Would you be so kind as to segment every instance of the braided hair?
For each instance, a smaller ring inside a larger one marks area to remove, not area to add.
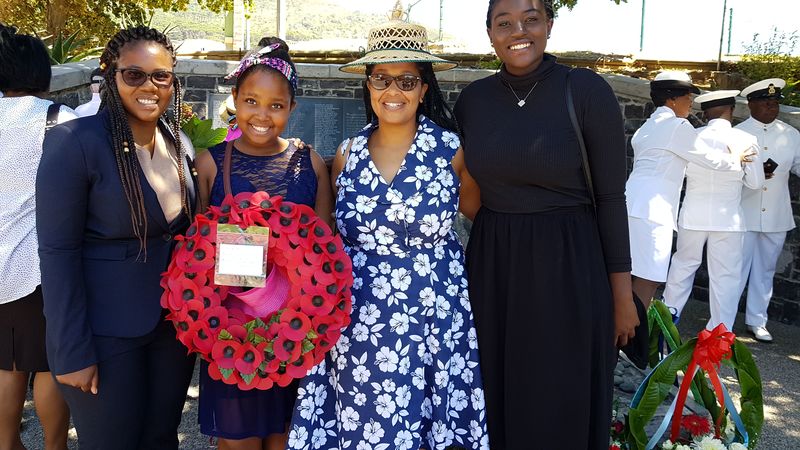
[[[460,134],[460,129],[454,115],[452,109],[446,101],[444,95],[441,90],[430,62],[416,64],[417,65],[422,83],[427,84],[428,88],[422,102],[418,105],[416,115],[423,114],[435,123],[441,127]],[[372,107],[371,102],[371,95],[367,85],[368,77],[363,82],[364,102],[366,113],[367,122],[370,123],[378,119]],[[366,65],[366,77],[370,76],[374,67],[373,65]]]
[[[555,11],[553,5],[553,0],[538,0],[544,8],[547,18],[551,20],[555,17]],[[488,10],[487,11],[486,26],[488,29],[492,29],[491,21],[492,17],[491,17],[495,7],[500,0],[489,0]]]
[[[31,95],[45,93],[49,90],[51,75],[50,59],[45,46],[37,37],[24,34],[18,34],[16,28],[0,23],[0,92],[16,91]]]
[[[117,62],[125,47],[140,42],[152,42],[162,45],[173,57],[173,67],[177,61],[172,43],[168,37],[160,31],[142,26],[122,30],[115,34],[107,44],[100,58],[100,65],[105,82],[101,95],[101,110],[108,109],[111,123],[112,145],[122,185],[129,207],[133,231],[140,244],[138,260],[145,261],[147,256],[146,245],[148,222],[139,171],[139,161],[135,151],[130,148],[134,140],[128,120],[128,115],[121,100],[116,80]],[[173,117],[169,122],[171,128],[180,184],[182,209],[187,215],[191,216],[187,194],[187,180],[183,162],[187,156],[180,137],[180,113],[182,105],[182,90],[179,78],[176,75],[173,79],[174,95],[172,107]]]

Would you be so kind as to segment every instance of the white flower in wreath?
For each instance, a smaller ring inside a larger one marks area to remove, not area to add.
[[[397,370],[397,365],[399,361],[399,357],[396,352],[392,351],[389,347],[384,346],[380,350],[375,357],[375,364],[379,366],[379,369],[383,372],[393,372]]]
[[[341,422],[344,430],[349,431],[355,431],[360,425],[360,414],[356,410],[349,406],[344,409],[341,413]]]
[[[700,441],[695,443],[696,450],[727,450],[725,445],[721,440],[717,439],[712,436],[704,436]]]
[[[662,450],[673,450],[675,446],[675,445],[671,440],[667,439],[667,440],[663,442],[661,446]]]
[[[400,430],[394,440],[396,450],[411,450],[413,446],[413,437],[410,431],[406,430]]]
[[[301,427],[295,426],[291,431],[289,435],[289,446],[295,448],[302,448],[303,444],[307,441],[308,437],[308,432],[305,427]]]
[[[737,442],[730,443],[729,450],[748,450],[746,446],[742,444]]]
[[[435,137],[429,134],[421,133],[417,135],[416,146],[423,151],[427,152],[437,147],[437,142]]]
[[[370,286],[372,287],[372,292],[373,296],[381,300],[386,299],[391,291],[391,286],[389,280],[384,276],[378,276]]]
[[[381,427],[380,423],[371,420],[370,423],[365,424],[364,428],[363,437],[372,444],[376,444],[380,442],[383,438],[385,434],[385,430]]]
[[[391,417],[391,415],[395,413],[396,409],[396,405],[390,394],[386,393],[378,396],[374,403],[376,407],[376,412],[382,417],[387,419]]]
[[[460,145],[460,141],[458,137],[455,133],[448,131],[444,131],[441,138],[445,145],[453,149],[457,149]]]

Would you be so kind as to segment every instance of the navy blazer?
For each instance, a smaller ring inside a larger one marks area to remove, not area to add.
[[[96,341],[98,337],[132,338],[146,335],[155,329],[162,315],[160,275],[167,267],[173,246],[173,235],[185,232],[190,219],[183,213],[171,223],[167,223],[155,193],[140,168],[139,177],[148,218],[146,262],[138,261],[140,244],[133,231],[129,205],[123,190],[111,140],[109,111],[105,110],[96,115],[78,119],[52,128],[46,136],[36,182],[36,217],[46,322],[48,360],[53,374],[64,374],[82,369],[99,362]],[[189,204],[194,206],[196,189],[193,178],[187,173]],[[167,139],[173,135],[164,124],[159,124]]]

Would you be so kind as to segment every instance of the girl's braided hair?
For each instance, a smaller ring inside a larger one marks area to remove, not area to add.
[[[111,123],[112,145],[124,192],[129,205],[133,230],[140,243],[139,255],[144,262],[147,256],[146,245],[148,223],[139,173],[139,161],[133,146],[134,140],[128,120],[128,115],[122,103],[116,81],[117,63],[124,48],[129,45],[141,42],[152,42],[162,45],[172,56],[174,66],[176,62],[174,48],[170,40],[163,32],[147,27],[140,26],[122,30],[115,34],[107,44],[100,58],[100,65],[105,82],[104,88],[101,93],[101,110],[108,109]],[[183,162],[186,158],[185,151],[180,138],[180,115],[183,94],[179,78],[176,75],[173,79],[174,95],[172,107],[173,117],[169,122],[174,140],[175,156],[177,162],[183,210],[187,216],[191,216],[187,194],[187,180]]]

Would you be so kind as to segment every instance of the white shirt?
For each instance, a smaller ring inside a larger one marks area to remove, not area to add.
[[[31,96],[0,98],[0,246],[0,305],[22,298],[34,291],[41,281],[38,252],[38,244],[35,226],[35,179],[42,153],[47,111],[51,101]],[[76,117],[71,109],[61,106],[57,122],[62,123]]]
[[[80,105],[75,109],[75,113],[80,117],[83,117],[95,115],[98,111],[101,103],[101,98],[99,93],[93,93],[90,101],[86,103]]]
[[[776,120],[769,124],[764,124],[751,117],[735,127],[756,137],[761,150],[761,160],[765,161],[770,158],[778,164],[773,177],[766,180],[763,187],[758,190],[743,188],[742,201],[747,231],[770,232],[779,232],[791,230],[795,225],[790,200],[788,184],[790,172],[800,176],[800,132],[780,120]]]
[[[713,170],[741,171],[738,154],[724,154],[712,151],[703,141],[697,141],[696,131],[686,119],[678,118],[670,108],[663,106],[656,109],[650,117],[634,135],[631,142],[634,150],[633,170],[626,184],[626,201],[629,216],[648,220],[660,225],[671,226],[677,231],[677,216],[681,190],[687,163],[691,162]]]
[[[679,222],[681,228],[689,230],[739,232],[745,231],[744,216],[741,206],[742,184],[753,189],[760,189],[764,182],[763,162],[757,156],[749,163],[744,164],[740,171],[719,171],[711,170],[690,162],[687,167],[686,174],[687,181],[685,195],[681,208]],[[697,130],[698,141],[703,141],[720,154],[731,154],[731,148],[738,148],[745,144],[758,153],[758,146],[755,138],[749,134],[733,128],[727,119],[713,119],[704,127]]]

